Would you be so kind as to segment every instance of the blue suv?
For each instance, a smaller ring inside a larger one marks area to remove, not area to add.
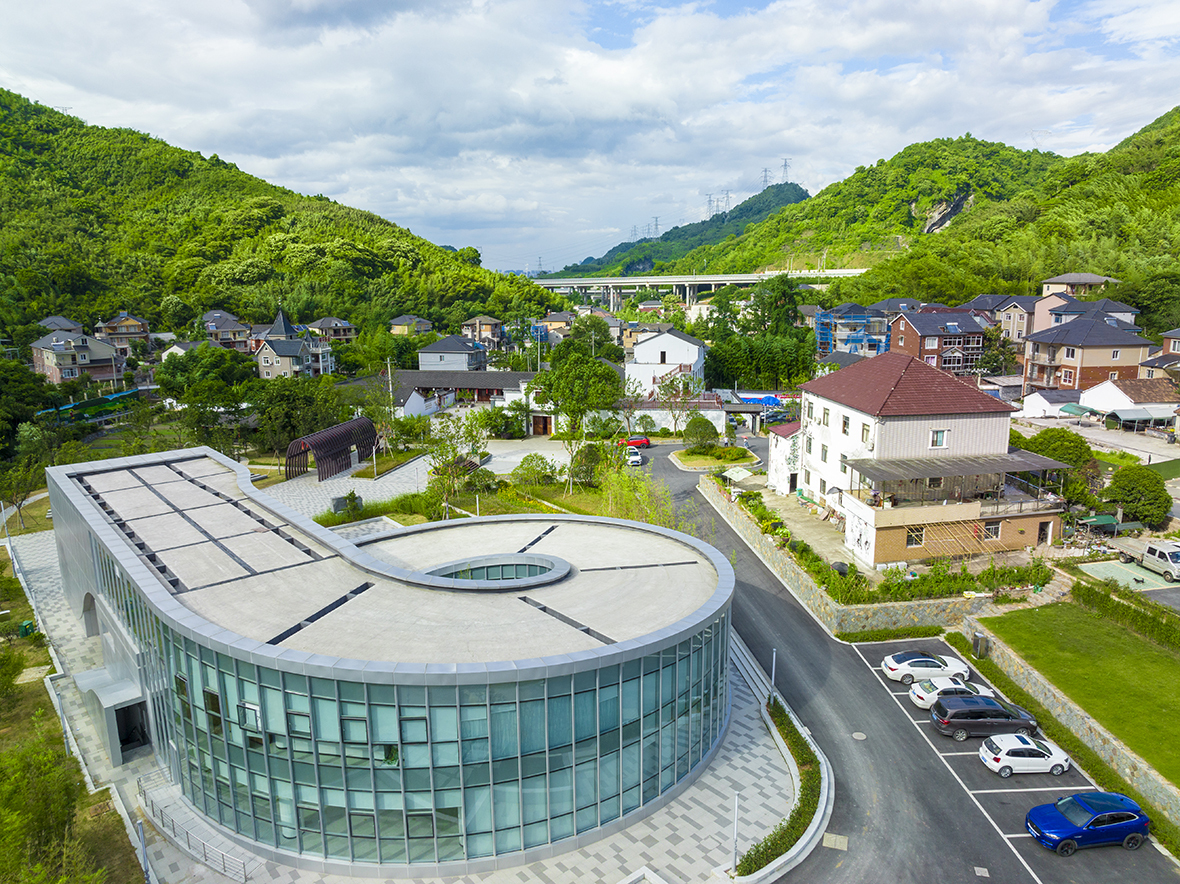
[[[1070,856],[1079,848],[1118,844],[1129,850],[1137,849],[1148,836],[1150,820],[1133,800],[1119,793],[1101,792],[1086,792],[1059,799],[1054,803],[1034,807],[1026,814],[1026,828],[1039,843],[1062,856]]]

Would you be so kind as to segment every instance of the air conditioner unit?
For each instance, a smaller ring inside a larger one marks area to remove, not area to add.
[[[875,443],[871,440],[866,443],[866,450],[870,451],[874,451]]]

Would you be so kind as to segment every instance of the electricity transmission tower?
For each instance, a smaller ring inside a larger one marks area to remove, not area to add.
[[[707,213],[706,218],[711,218],[714,213],[714,208],[713,193],[706,194],[708,198],[707,207]]]
[[[654,236],[657,237],[659,236],[659,229],[658,220],[659,222],[658,216],[653,216],[653,222]]]
[[[632,242],[638,240],[639,236],[639,228],[634,224],[631,229],[631,234],[630,238]]]
[[[784,158],[782,168],[782,183],[787,183],[788,181],[789,170],[791,162],[791,158]]]
[[[728,214],[730,207],[730,191],[726,190],[724,193],[724,213]]]
[[[762,171],[762,185],[764,189],[769,186],[770,176],[770,169],[765,167]]]

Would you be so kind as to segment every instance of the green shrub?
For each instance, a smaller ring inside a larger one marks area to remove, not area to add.
[[[1075,763],[1091,776],[1100,790],[1122,793],[1136,801],[1152,820],[1151,835],[1174,852],[1180,844],[1180,831],[1158,809],[1154,807],[1095,752],[1055,718],[1045,707],[1018,685],[993,661],[975,657],[969,640],[960,633],[950,632],[945,640],[961,654],[964,660],[973,665],[977,671],[1010,700],[1031,712],[1035,717],[1042,732],[1065,751]]]
[[[909,626],[907,627],[874,629],[856,632],[843,633],[835,633],[838,639],[851,643],[887,641],[900,639],[937,637],[943,634],[945,630],[943,626]]]
[[[464,482],[464,489],[469,492],[486,494],[495,492],[506,483],[499,479],[496,475],[486,468],[481,467],[471,473]]]
[[[686,446],[693,448],[711,448],[717,445],[719,437],[717,429],[709,420],[698,414],[693,416],[688,422],[683,432],[683,440]]]
[[[658,430],[653,434],[663,438],[667,438],[673,436],[672,432],[668,427],[663,427]],[[653,435],[650,432],[649,435]]]
[[[539,453],[534,452],[524,456],[520,462],[511,472],[511,479],[514,484],[531,487],[556,483],[559,470],[558,465],[552,460]]]
[[[752,874],[784,854],[797,843],[813,820],[818,808],[822,784],[818,758],[811,746],[798,730],[777,697],[771,697],[766,707],[771,718],[793,757],[799,770],[800,780],[796,802],[789,817],[785,818],[764,839],[753,845],[739,860],[735,871],[739,876]]]

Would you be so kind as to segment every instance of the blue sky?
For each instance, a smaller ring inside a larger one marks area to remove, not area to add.
[[[768,3],[521,0],[209,0],[199,5],[130,0],[115,4],[46,0],[37,4],[7,4],[0,40],[0,85],[99,125],[132,127],[207,155],[214,153],[272,182],[376,212],[435,242],[479,248],[486,265],[503,269],[552,268],[600,254],[658,218],[661,230],[705,217],[708,194],[736,203],[760,188],[764,167],[779,181],[783,157],[791,158],[791,178],[813,192],[913,142],[962,134],[1065,154],[1108,148],[1169,109],[1180,94],[1180,5],[1132,0],[910,0],[778,0]]]

